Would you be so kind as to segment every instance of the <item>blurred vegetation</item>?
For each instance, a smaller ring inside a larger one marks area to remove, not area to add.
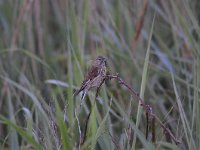
[[[104,149],[165,149],[198,150],[200,146],[200,45],[200,28],[199,24],[200,18],[200,0],[126,0],[122,1],[118,0],[55,0],[0,0],[0,132],[0,149],[10,149],[14,150],[23,149]],[[94,105],[94,92],[89,93],[83,103],[83,108],[79,109],[79,96],[73,101],[73,93],[81,84],[85,73],[90,66],[93,59],[101,54],[109,59],[109,73],[113,74],[117,73],[138,92],[147,104],[151,105],[153,111],[182,143],[178,145],[164,132],[160,125],[156,122],[156,142],[152,144],[150,133],[148,140],[145,139],[146,121],[144,112],[138,104],[135,97],[131,96],[127,90],[114,81],[106,82],[101,89],[98,99]],[[90,110],[93,112],[89,121],[86,139],[83,145],[79,145],[79,128],[83,133],[86,117]],[[156,20],[153,26],[152,38],[149,37],[154,15]]]

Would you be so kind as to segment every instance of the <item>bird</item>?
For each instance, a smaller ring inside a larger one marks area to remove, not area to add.
[[[104,81],[106,74],[107,63],[107,59],[106,58],[102,56],[98,56],[93,62],[91,67],[88,71],[85,77],[79,90],[76,91],[74,95],[76,96],[77,95],[82,92],[81,99],[81,103],[82,101],[89,90],[93,89],[97,89],[97,93],[95,94],[98,94],[98,91],[100,87]]]

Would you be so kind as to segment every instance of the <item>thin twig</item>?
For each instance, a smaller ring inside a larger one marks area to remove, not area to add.
[[[118,74],[116,75],[107,75],[104,77],[108,79],[112,80],[110,79],[114,79],[118,80],[118,82],[126,87],[127,87],[127,88],[131,93],[133,96],[137,98],[138,102],[140,102],[142,107],[144,108],[146,112],[148,111],[149,107],[149,106],[145,104],[144,100],[141,98],[140,99],[139,93],[138,93],[134,90],[124,81],[120,78]]]
[[[152,130],[152,141],[154,144],[156,140],[155,136],[156,136],[155,123],[155,117],[154,117],[152,118],[151,119],[151,124],[152,128],[151,126]]]
[[[146,140],[148,138],[149,128],[149,113],[146,113]]]
[[[107,75],[106,74],[105,79],[112,80],[110,79],[115,79],[121,84],[127,88],[133,96],[137,98],[138,102],[140,102],[141,106],[142,106],[146,113],[149,113],[151,117],[156,119],[160,124],[164,131],[168,133],[173,140],[177,145],[181,143],[181,141],[176,138],[170,130],[170,129],[165,126],[157,116],[153,113],[152,108],[150,105],[145,104],[144,100],[143,100],[135,90],[130,87],[132,86],[130,86],[124,81],[120,78],[118,74],[116,75]]]
[[[89,120],[91,113],[92,110],[91,110],[86,119],[85,124],[84,134],[82,136],[81,134],[81,139],[80,143],[81,145],[84,144],[86,137],[87,131]]]

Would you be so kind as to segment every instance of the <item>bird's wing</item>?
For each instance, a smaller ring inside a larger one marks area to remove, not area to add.
[[[87,74],[84,81],[91,80],[98,76],[99,72],[99,68],[98,67],[94,67],[94,65]]]
[[[98,74],[98,70],[99,72],[98,67],[92,67],[88,73],[87,74],[84,81],[83,82],[81,88],[77,91],[75,95],[78,95],[83,89],[84,91],[84,89],[88,84],[88,83],[96,77],[97,77],[99,73]]]

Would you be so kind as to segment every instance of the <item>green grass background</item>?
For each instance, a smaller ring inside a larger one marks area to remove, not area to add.
[[[200,56],[200,28],[199,24],[200,18],[200,0],[120,0],[42,0],[0,0],[0,149],[22,150],[33,149],[45,149],[49,150],[60,149],[68,150],[75,149],[100,149],[104,150],[125,149],[153,149],[196,150],[200,149]],[[182,143],[178,145],[164,132],[159,123],[156,123],[156,143],[151,143],[151,132],[149,138],[145,140],[146,120],[144,111],[138,104],[136,98],[131,96],[127,89],[123,87],[113,80],[104,84],[97,100],[93,100],[95,92],[90,92],[84,101],[81,109],[79,108],[80,102],[78,97],[74,101],[73,96],[74,91],[80,87],[85,73],[91,65],[92,60],[99,55],[108,57],[109,73],[114,74],[118,73],[129,85],[137,91],[147,104],[151,105],[153,111]],[[80,131],[83,132],[86,117],[90,110],[93,112],[89,121],[86,139],[83,145],[79,144]],[[144,5],[148,2],[146,12]],[[139,24],[143,18],[143,23]]]

